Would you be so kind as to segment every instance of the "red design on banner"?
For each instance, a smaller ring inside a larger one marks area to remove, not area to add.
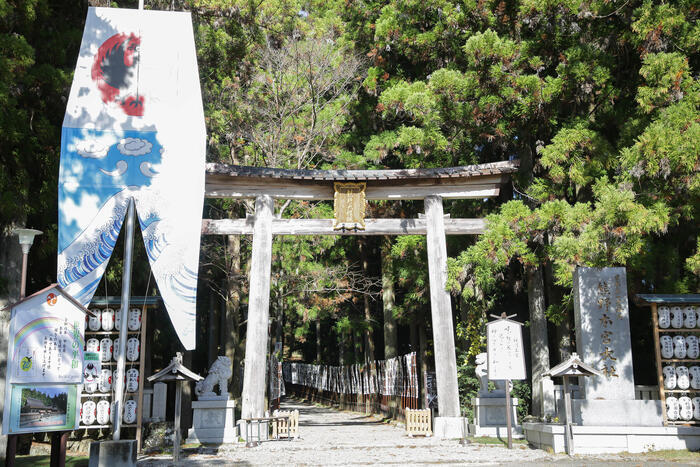
[[[134,34],[118,33],[108,39],[100,46],[91,70],[91,76],[101,93],[103,102],[108,103],[116,101],[126,114],[132,116],[144,116],[144,97],[138,95],[137,82],[138,49],[141,39]]]
[[[49,293],[46,298],[47,304],[50,306],[56,305],[58,298],[55,294],[51,293]]]

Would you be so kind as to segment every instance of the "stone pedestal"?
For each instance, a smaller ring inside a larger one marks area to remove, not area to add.
[[[434,436],[439,439],[460,439],[467,436],[467,420],[463,417],[435,417],[434,422]]]
[[[231,400],[201,400],[192,402],[193,414],[193,426],[189,431],[186,443],[214,444],[231,443],[237,442],[238,436],[235,418],[235,401]]]
[[[660,426],[656,427],[586,426],[572,426],[573,454],[590,455],[617,453],[635,453],[659,450],[680,450],[697,451],[700,447],[700,427],[686,427],[682,426],[666,427]],[[524,430],[529,444],[541,449],[550,449],[556,453],[565,452],[565,445],[564,424],[524,423]]]
[[[137,444],[136,440],[120,440],[118,441],[108,441],[94,442],[90,443],[89,467],[135,467],[137,462]]]
[[[505,397],[489,398],[472,398],[472,405],[474,413],[474,423],[469,425],[469,434],[475,436],[500,437],[507,437],[506,402]],[[511,416],[512,432],[514,438],[522,438],[523,434],[522,429],[517,420],[517,407],[519,402],[517,398],[511,398],[512,410]]]
[[[645,427],[663,427],[663,407],[660,400],[594,400],[572,399],[572,422],[577,425],[588,426]],[[564,400],[559,400],[559,413],[564,414]]]
[[[542,393],[542,401],[543,415],[546,417],[551,417],[555,416],[555,406],[554,383],[550,377],[544,377],[541,379]]]

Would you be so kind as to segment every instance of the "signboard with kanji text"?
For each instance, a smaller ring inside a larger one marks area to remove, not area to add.
[[[487,342],[488,376],[489,380],[519,380],[526,379],[526,374],[522,335],[522,324],[506,319],[501,319],[487,323]]]
[[[84,326],[86,309],[58,286],[52,285],[12,305],[8,345],[7,378],[9,385],[6,391],[3,424],[3,434],[67,430],[77,429],[79,420],[78,406],[84,370]]]

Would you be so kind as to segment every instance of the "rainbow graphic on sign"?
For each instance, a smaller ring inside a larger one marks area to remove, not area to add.
[[[41,317],[30,322],[23,326],[15,336],[14,343],[14,350],[13,361],[17,361],[22,346],[28,338],[38,332],[46,332],[49,334],[55,334],[56,330],[62,326],[69,326],[70,332],[71,341],[76,343],[79,350],[80,358],[82,362],[85,343],[84,338],[82,334],[75,324],[68,325],[64,319],[56,317]]]

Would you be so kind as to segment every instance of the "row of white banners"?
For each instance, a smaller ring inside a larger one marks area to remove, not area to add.
[[[286,383],[308,387],[318,390],[343,394],[353,394],[362,395],[377,394],[388,396],[418,397],[419,391],[416,358],[416,352],[385,360],[380,360],[365,364],[357,364],[341,366],[321,365],[287,362],[283,362],[283,376]]]

